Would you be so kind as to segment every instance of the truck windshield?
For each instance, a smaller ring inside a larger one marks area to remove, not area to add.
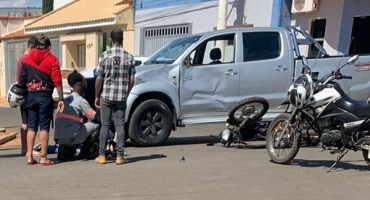
[[[171,64],[185,51],[193,44],[198,41],[201,36],[197,36],[192,36],[175,40],[171,42],[162,48],[154,54],[144,63],[145,65],[154,64]]]

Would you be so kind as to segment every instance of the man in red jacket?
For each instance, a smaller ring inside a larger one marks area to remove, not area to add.
[[[49,137],[50,125],[53,117],[54,103],[52,95],[54,88],[56,88],[59,96],[58,109],[61,113],[64,107],[63,99],[62,80],[60,68],[58,60],[55,56],[50,53],[51,42],[48,38],[42,35],[38,40],[37,48],[30,53],[23,61],[19,79],[19,86],[27,88],[28,92],[27,98],[28,120],[27,145],[27,158],[28,156],[27,165],[35,165],[37,162],[33,157],[32,153],[35,140],[35,135],[40,127],[41,154],[40,152],[41,159],[40,160],[41,165],[51,165],[55,163],[46,157]]]

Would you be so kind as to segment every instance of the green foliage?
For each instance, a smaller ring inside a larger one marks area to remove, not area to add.
[[[42,0],[42,13],[45,14],[53,10],[53,6],[54,0]]]

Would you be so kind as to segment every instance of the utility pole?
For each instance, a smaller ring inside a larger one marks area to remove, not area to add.
[[[227,19],[228,4],[228,0],[219,0],[218,14],[217,29],[218,30],[226,29]],[[221,49],[221,61],[224,61],[225,53],[225,41],[218,41],[216,45]]]
[[[228,0],[219,0],[218,14],[217,29],[218,30],[226,29],[227,18],[228,4]]]

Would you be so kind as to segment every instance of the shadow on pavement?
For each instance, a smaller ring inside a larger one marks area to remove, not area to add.
[[[125,164],[136,163],[134,162],[143,161],[157,159],[166,158],[167,156],[163,154],[152,154],[148,156],[143,156],[133,157],[125,159],[126,160],[128,161],[126,162],[125,163]]]
[[[170,137],[163,146],[184,145],[199,144],[206,144],[219,143],[219,139],[218,136],[212,135],[208,136],[203,136],[185,137]]]
[[[365,165],[359,165],[360,163],[365,161],[359,160],[355,161],[346,161],[348,162],[343,161],[339,162],[331,171],[332,172],[338,172],[348,170],[353,170],[360,171],[369,172],[370,168],[369,166]],[[292,166],[296,165],[296,166],[313,168],[318,167],[324,167],[328,169],[330,168],[332,164],[334,164],[335,160],[310,160],[298,159],[294,159],[291,164]],[[353,164],[353,162],[359,163],[357,164]]]
[[[257,142],[252,141],[250,142],[247,141],[247,145],[239,144],[233,144],[229,147],[227,148],[242,149],[265,149],[266,146],[265,143]]]
[[[0,155],[0,158],[11,158],[22,157],[26,157],[24,156],[23,156],[19,153],[15,154],[4,154]],[[2,150],[0,150],[0,151],[4,151]]]
[[[18,125],[13,125],[9,126],[3,126],[2,128],[10,129],[11,128],[19,128],[22,126]]]
[[[155,146],[153,147],[161,147],[170,146],[183,145],[204,144],[208,146],[219,145],[221,145],[219,136],[215,135],[211,135],[207,136],[201,136],[181,137],[170,137],[163,145]],[[261,141],[260,140],[256,141],[246,141],[247,145],[247,146],[240,144],[231,143],[233,144],[228,148],[245,149],[260,149],[265,148],[266,144],[265,145],[265,141]],[[125,147],[136,147],[129,141],[125,142]]]

